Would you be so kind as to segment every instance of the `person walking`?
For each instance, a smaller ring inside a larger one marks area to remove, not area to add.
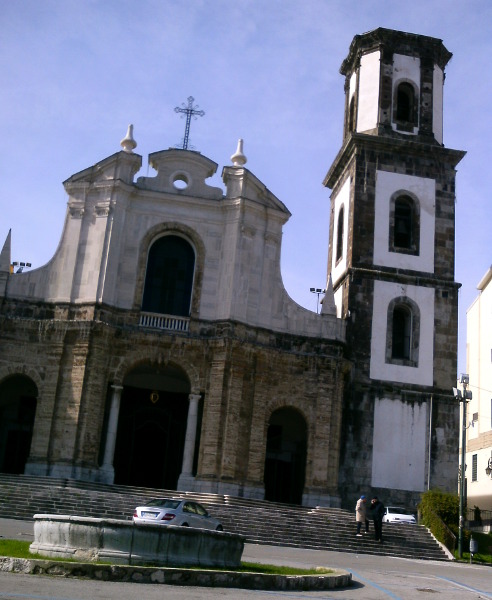
[[[367,518],[367,514],[366,499],[365,495],[361,495],[356,505],[356,519],[357,529],[356,536],[360,537],[362,536],[361,531],[362,524],[366,525],[365,526],[365,533],[369,533],[369,522]]]
[[[383,518],[385,510],[383,503],[379,500],[377,496],[374,496],[371,501],[370,515],[373,520],[375,533],[375,540],[378,542],[382,542],[382,528]]]

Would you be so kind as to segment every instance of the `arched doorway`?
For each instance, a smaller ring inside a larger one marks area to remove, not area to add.
[[[265,486],[265,499],[273,501],[297,504],[301,504],[305,478],[306,451],[307,445],[307,427],[304,417],[296,410],[292,408],[281,408],[272,413],[268,424],[264,480]]]
[[[188,398],[190,386],[186,375],[178,367],[169,367],[163,370],[157,370],[150,366],[140,366],[125,377],[120,407],[114,461],[115,478],[114,482],[118,484],[167,489],[176,489],[178,478],[181,472],[189,402]]]
[[[0,472],[15,474],[23,474],[30,450],[38,393],[37,387],[31,379],[23,375],[12,375],[0,383]]]

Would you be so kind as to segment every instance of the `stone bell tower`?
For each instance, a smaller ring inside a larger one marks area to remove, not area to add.
[[[377,493],[388,502],[404,502],[412,506],[427,487],[455,489],[458,433],[458,411],[451,392],[456,377],[458,285],[454,280],[455,224],[455,167],[466,153],[443,147],[443,100],[444,70],[452,55],[439,39],[380,28],[355,37],[339,72],[345,77],[345,111],[343,144],[323,183],[332,190],[328,272],[332,278],[338,315],[347,320],[347,342],[354,369],[347,384],[343,421],[340,487],[342,499],[363,491]]]

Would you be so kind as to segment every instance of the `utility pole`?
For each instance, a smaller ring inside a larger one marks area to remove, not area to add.
[[[460,380],[463,387],[463,394],[458,388],[453,388],[456,399],[462,403],[462,414],[461,463],[459,473],[459,525],[458,552],[459,558],[462,558],[463,550],[463,533],[464,519],[465,497],[466,448],[467,410],[466,406],[467,402],[472,399],[472,392],[466,389],[469,384],[469,374],[462,374]]]

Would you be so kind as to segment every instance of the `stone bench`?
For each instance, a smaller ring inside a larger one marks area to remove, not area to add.
[[[115,564],[136,565],[217,567],[234,568],[240,565],[245,538],[237,534],[185,527],[141,524],[136,525],[131,521],[73,516],[69,515],[35,514],[34,518],[34,541],[30,547],[30,552],[48,557],[58,557],[94,561],[107,561]]]

